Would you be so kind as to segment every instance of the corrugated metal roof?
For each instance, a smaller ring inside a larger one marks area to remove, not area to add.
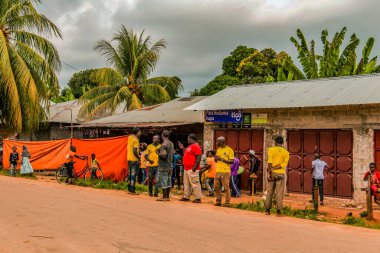
[[[197,97],[191,97],[191,99],[183,100],[183,98],[179,98],[166,103],[164,103],[158,106],[152,106],[150,110],[147,108],[126,112],[122,114],[107,117],[87,122],[82,124],[81,127],[107,126],[111,127],[115,126],[132,126],[138,124],[147,124],[148,127],[152,123],[165,123],[182,124],[203,123],[203,113],[198,111],[184,111],[183,109],[206,98],[206,97],[199,96]]]
[[[82,105],[81,103],[80,105],[78,100],[71,100],[73,101],[69,101],[60,103],[55,103],[57,104],[51,103],[51,104],[49,108],[49,122],[60,123],[71,123],[71,109],[72,111],[73,123],[78,124],[84,122],[84,119],[79,118],[79,112]],[[123,113],[123,110],[125,106],[125,103],[122,103],[122,104],[118,106],[114,114],[119,114]]]
[[[310,107],[340,106],[349,105],[380,104],[380,74],[367,75],[342,77],[325,79],[302,80],[298,81],[273,83],[243,85],[231,86],[197,103],[185,108],[185,110],[212,110],[235,109],[266,109],[287,108]]]

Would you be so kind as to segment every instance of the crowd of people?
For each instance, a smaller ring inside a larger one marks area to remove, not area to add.
[[[209,196],[215,196],[216,200],[215,206],[222,206],[222,194],[224,194],[224,206],[230,206],[231,197],[238,198],[242,195],[239,188],[240,175],[245,172],[245,168],[240,165],[240,160],[232,148],[227,145],[225,137],[221,136],[216,141],[217,150],[204,151],[202,143],[194,134],[189,134],[186,148],[181,142],[177,142],[178,150],[170,139],[170,131],[163,130],[161,135],[153,135],[152,144],[140,143],[141,130],[135,127],[128,139],[127,149],[128,171],[128,194],[136,195],[136,182],[148,185],[149,196],[157,197],[157,201],[170,201],[170,190],[177,184],[177,188],[183,187],[183,195],[180,201],[190,201],[193,194],[193,203],[202,203],[202,189],[207,190]],[[285,185],[285,175],[289,160],[289,152],[283,147],[284,141],[283,137],[279,136],[275,138],[275,145],[267,150],[267,177],[265,206],[266,212],[269,216],[273,198],[275,199],[277,215],[281,216]],[[312,162],[312,202],[316,201],[313,193],[316,188],[319,192],[320,204],[324,206],[324,181],[330,169],[327,163],[316,153]],[[30,174],[34,172],[30,161],[31,155],[27,147],[23,146],[21,159],[16,147],[13,147],[9,157],[11,176],[16,176],[17,165],[21,165],[20,174]],[[376,171],[376,163],[369,163],[370,170],[364,175],[364,180],[368,180],[376,203],[380,205],[380,172]],[[248,154],[250,195],[257,192],[256,184],[251,184],[251,180],[256,180],[261,164],[261,160],[254,150],[250,150]],[[74,157],[81,159],[88,158],[76,154],[76,148],[72,146],[67,156],[66,167],[72,171]],[[100,167],[95,154],[91,155],[91,168]],[[162,188],[162,197],[158,198],[159,188]]]
[[[216,141],[217,149],[204,151],[201,141],[197,139],[196,134],[189,134],[186,147],[181,142],[177,142],[178,150],[170,140],[170,131],[164,130],[161,135],[154,135],[151,144],[139,143],[141,132],[139,128],[134,128],[128,139],[127,155],[128,163],[128,194],[136,195],[136,182],[148,185],[150,197],[157,197],[157,201],[170,201],[170,190],[175,187],[176,182],[179,189],[183,185],[183,195],[180,201],[190,201],[193,195],[192,203],[202,203],[202,189],[207,190],[209,196],[216,196],[216,206],[222,206],[222,193],[224,197],[224,206],[230,205],[232,197],[237,198],[241,196],[239,185],[240,176],[245,170],[233,149],[227,145],[225,137],[221,136]],[[284,186],[284,174],[289,158],[289,154],[283,146],[283,138],[279,136],[276,140],[276,147],[269,149],[269,163],[273,166],[269,166],[268,177],[270,189],[268,193],[268,199],[276,196],[277,209],[281,212],[283,193],[280,188]],[[261,164],[261,160],[254,150],[249,150],[249,180],[255,180]],[[256,187],[252,188],[250,183],[250,195],[256,192]],[[162,197],[158,198],[159,188],[162,188]],[[268,200],[266,205],[269,211],[271,202]]]

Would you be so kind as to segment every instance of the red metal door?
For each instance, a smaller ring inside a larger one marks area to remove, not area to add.
[[[343,130],[302,130],[298,131],[288,131],[288,149],[290,153],[290,159],[288,169],[288,192],[310,193],[312,188],[311,169],[311,165],[314,154],[319,153],[322,160],[327,163],[330,169],[328,174],[324,182],[324,191],[326,195],[342,197],[352,197],[352,132]]]
[[[226,129],[224,130],[215,130],[214,134],[215,138],[214,142],[216,146],[216,139],[221,136],[224,136],[228,145],[233,149],[238,156],[240,160],[240,165],[248,169],[249,167],[249,150],[253,149],[258,155],[263,160],[263,139],[264,135],[263,130],[254,130],[244,129],[240,130]],[[243,189],[249,189],[248,180],[249,174],[250,173],[246,172],[241,175],[240,182],[240,187]],[[263,188],[262,165],[258,173],[257,185],[257,189],[261,192]]]
[[[375,154],[374,154],[376,166],[376,168],[379,172],[380,170],[380,130],[375,130],[374,141],[374,150]]]

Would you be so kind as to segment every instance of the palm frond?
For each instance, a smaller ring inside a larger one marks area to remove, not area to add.
[[[149,105],[165,102],[170,101],[170,96],[166,89],[164,88],[159,84],[146,84],[142,86],[143,94],[143,100],[144,104]]]
[[[126,83],[126,81],[122,75],[117,71],[111,68],[102,68],[94,71],[91,75],[91,77],[95,82],[110,85],[115,85],[119,84]]]

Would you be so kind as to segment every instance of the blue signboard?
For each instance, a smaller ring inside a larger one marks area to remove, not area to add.
[[[211,110],[205,112],[205,120],[206,122],[225,123],[241,123],[243,120],[243,114],[241,110]]]

